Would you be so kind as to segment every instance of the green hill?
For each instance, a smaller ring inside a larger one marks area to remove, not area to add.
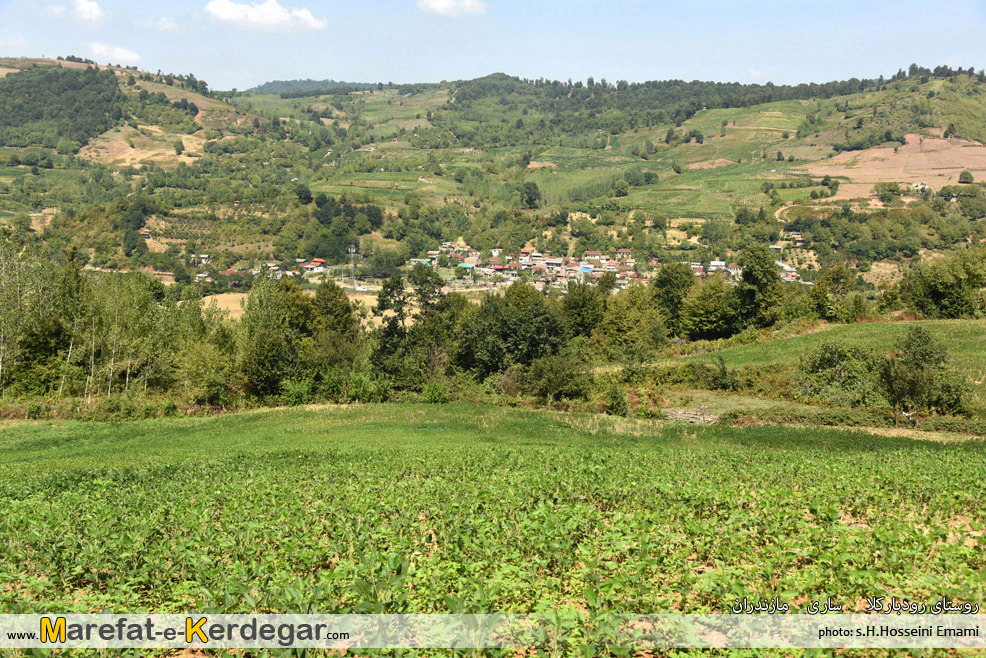
[[[90,140],[108,129],[123,117],[123,96],[119,89],[116,76],[112,71],[92,69],[30,68],[0,77],[0,107],[5,108],[0,114],[0,146],[42,146],[63,153],[73,153]]]
[[[175,257],[194,248],[212,254],[218,271],[241,262],[292,262],[317,256],[344,263],[349,245],[359,243],[369,271],[382,272],[460,237],[477,249],[526,247],[568,255],[630,248],[639,263],[731,260],[745,244],[779,242],[784,231],[800,231],[805,239],[786,254],[805,279],[843,259],[864,275],[875,266],[893,280],[906,262],[922,253],[951,251],[986,236],[986,193],[976,184],[962,188],[958,204],[920,195],[911,186],[926,181],[933,191],[951,187],[967,168],[976,180],[986,179],[986,149],[978,141],[986,113],[983,77],[968,70],[913,68],[890,77],[788,86],[676,81],[626,82],[525,80],[502,74],[467,81],[311,90],[285,94],[213,92],[199,79],[116,68],[86,71],[90,63],[69,61],[1,59],[0,93],[13,110],[0,121],[0,222],[38,231],[40,222],[29,217],[67,208],[99,215],[86,221],[62,217],[43,238],[88,253],[96,266],[174,268]],[[154,241],[131,250],[109,240],[114,211],[135,193],[153,196],[162,209],[153,222]],[[296,203],[299,184],[338,203],[339,215]],[[352,209],[371,206],[381,210],[383,221],[361,221]],[[747,223],[737,218],[764,207],[763,221]],[[540,197],[531,208],[521,191],[532,184]],[[84,112],[80,93],[101,100]],[[68,79],[81,81],[71,93],[62,93]],[[854,214],[832,219],[847,203]]]
[[[717,352],[731,366],[744,365],[797,364],[800,358],[823,341],[832,339],[847,341],[876,352],[889,352],[910,326],[918,326],[928,330],[933,336],[950,347],[954,363],[973,380],[979,382],[986,381],[986,353],[982,343],[986,330],[986,320],[932,320],[913,322],[867,322],[845,325],[823,325],[821,330],[793,337],[762,341],[737,347],[728,348]]]

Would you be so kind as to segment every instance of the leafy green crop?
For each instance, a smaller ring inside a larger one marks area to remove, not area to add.
[[[982,441],[942,444],[835,431],[785,428],[701,428],[601,417],[462,406],[378,405],[330,410],[290,410],[202,419],[165,419],[124,424],[24,423],[2,429],[0,444],[0,569],[0,613],[116,611],[125,612],[540,612],[552,610],[725,612],[736,597],[779,597],[796,608],[809,598],[832,596],[852,610],[869,595],[890,595],[925,600],[943,596],[983,604],[986,451]]]

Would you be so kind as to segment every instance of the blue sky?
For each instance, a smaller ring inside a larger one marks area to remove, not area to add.
[[[634,80],[674,79],[790,83],[888,75],[909,64],[986,67],[986,0],[915,2],[766,0],[749,2],[656,0],[113,0],[0,0],[0,55],[49,56],[76,54],[104,63],[136,64],[144,70],[195,74],[217,89],[246,88],[271,79],[315,78],[368,82],[440,81],[475,77],[498,71],[530,78]]]

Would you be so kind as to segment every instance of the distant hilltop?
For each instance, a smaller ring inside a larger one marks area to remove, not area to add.
[[[247,90],[250,92],[279,94],[283,93],[304,92],[325,89],[347,88],[366,89],[377,86],[372,83],[364,83],[337,81],[329,79],[325,80],[320,80],[304,79],[306,80],[271,81]]]

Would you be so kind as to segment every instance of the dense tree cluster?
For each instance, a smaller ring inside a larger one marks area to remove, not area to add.
[[[124,117],[123,96],[119,89],[116,75],[111,71],[89,67],[83,70],[57,67],[36,67],[8,74],[0,79],[0,140],[0,146],[43,146],[50,149],[61,148],[59,143],[67,141],[64,152],[75,152],[91,138],[107,130]]]

